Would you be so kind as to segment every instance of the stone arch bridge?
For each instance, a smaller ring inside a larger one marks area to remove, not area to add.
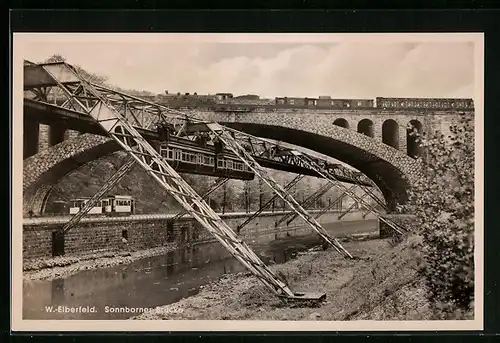
[[[334,158],[346,163],[362,172],[375,182],[382,192],[390,210],[394,210],[396,204],[406,201],[408,189],[421,171],[419,162],[406,153],[407,144],[406,127],[410,121],[421,123],[419,130],[438,130],[458,117],[457,113],[446,112],[430,115],[424,112],[410,113],[368,110],[362,111],[332,110],[273,110],[263,107],[249,112],[204,108],[185,110],[200,119],[214,121],[256,136],[282,141],[309,149]],[[90,161],[107,155],[117,150],[118,146],[109,138],[95,134],[99,130],[94,130],[84,123],[63,126],[58,122],[49,126],[37,123],[29,116],[30,121],[25,126],[25,150],[23,188],[24,211],[25,215],[31,209],[36,213],[41,211],[53,188],[63,176]],[[371,126],[370,131],[363,131],[363,120],[370,120]],[[383,128],[389,120],[397,123],[389,130]],[[81,134],[76,131],[84,127],[83,131],[94,133]],[[26,150],[31,150],[31,156],[26,157]],[[387,139],[387,132],[392,132],[392,136]],[[41,137],[34,142],[33,137]],[[25,115],[28,110],[25,105]]]

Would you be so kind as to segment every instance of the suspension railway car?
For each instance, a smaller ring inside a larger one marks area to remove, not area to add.
[[[189,173],[244,180],[250,180],[254,179],[255,174],[233,153],[223,149],[220,153],[216,153],[216,149],[213,145],[191,141],[177,137],[171,136],[168,140],[161,143],[159,147],[159,152],[176,171],[181,172],[189,172]]]
[[[115,195],[113,196],[108,196],[100,200],[88,213],[90,215],[109,215],[113,216],[120,215],[129,215],[135,213],[135,200],[131,196],[123,195]],[[72,215],[79,213],[80,211],[86,204],[91,198],[83,197],[81,198],[71,199],[69,202],[69,214]]]

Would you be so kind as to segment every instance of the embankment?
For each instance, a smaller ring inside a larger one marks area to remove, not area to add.
[[[207,286],[198,294],[184,299],[176,303],[162,307],[153,312],[134,317],[133,319],[189,319],[212,320],[358,320],[428,320],[433,318],[425,294],[425,288],[421,279],[417,273],[420,263],[419,255],[411,239],[393,247],[387,239],[344,242],[345,247],[354,255],[365,258],[361,260],[345,260],[332,250],[308,253],[281,265],[271,267],[285,277],[294,291],[321,291],[327,293],[327,299],[313,308],[295,304],[286,304],[273,295],[254,277],[245,273],[228,275]]]

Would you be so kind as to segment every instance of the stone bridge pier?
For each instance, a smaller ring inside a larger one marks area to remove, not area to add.
[[[23,125],[23,159],[28,158],[48,148],[79,135],[80,133],[76,131],[68,129],[64,121],[55,122],[49,125],[41,124],[24,120]]]

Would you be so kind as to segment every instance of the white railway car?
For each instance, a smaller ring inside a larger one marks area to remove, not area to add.
[[[124,195],[115,195],[113,196],[109,196],[103,199],[102,200],[102,207],[105,213],[115,213],[128,214],[135,213],[135,203],[134,199],[130,196]]]
[[[73,215],[79,213],[80,211],[86,204],[90,199],[91,198],[75,198],[77,199],[72,199],[68,202],[70,203],[69,213]],[[103,213],[101,205],[99,201],[96,205],[96,206],[92,207],[88,214],[101,214]]]
[[[129,215],[135,213],[135,201],[132,196],[124,195],[110,195],[100,200],[88,213],[90,215],[106,214],[107,215]],[[77,214],[86,204],[91,198],[85,198],[81,198],[73,199],[69,201],[69,211],[70,215]]]

